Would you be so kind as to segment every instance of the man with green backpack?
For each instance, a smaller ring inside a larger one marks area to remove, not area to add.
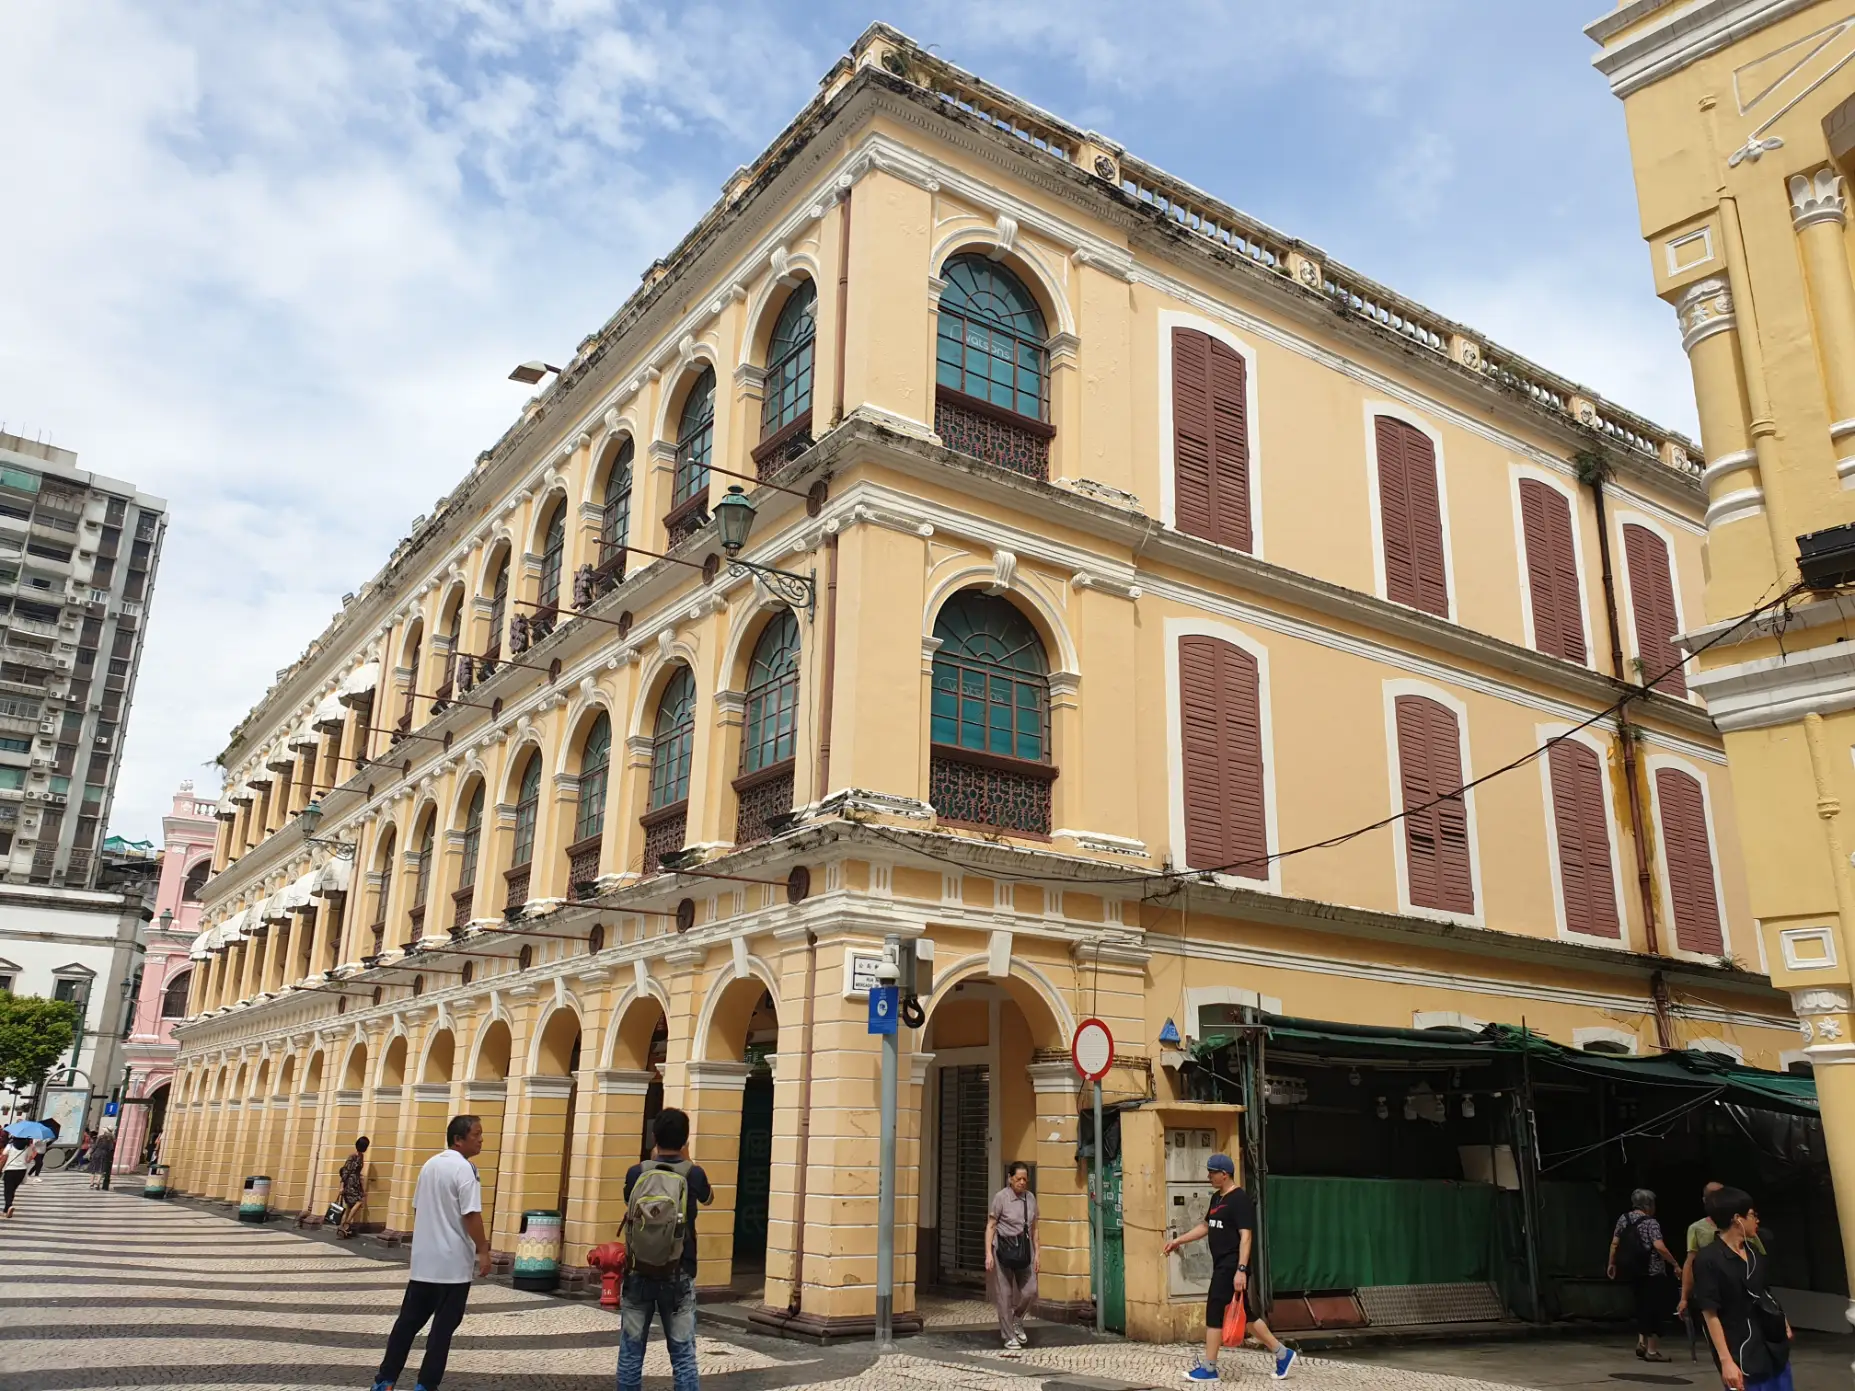
[[[654,1157],[631,1167],[624,1180],[627,1210],[621,1235],[627,1250],[620,1295],[621,1337],[617,1376],[617,1391],[641,1391],[644,1356],[653,1314],[661,1316],[672,1366],[674,1391],[699,1391],[695,1342],[697,1247],[695,1228],[697,1205],[711,1203],[714,1195],[705,1172],[688,1159],[689,1118],[683,1110],[666,1107],[653,1122]]]

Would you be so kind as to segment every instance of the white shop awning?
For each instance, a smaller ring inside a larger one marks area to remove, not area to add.
[[[344,893],[349,890],[352,874],[352,861],[333,857],[316,874],[316,882],[311,892],[318,896],[326,896],[333,893]]]
[[[209,959],[213,938],[217,929],[213,928],[203,931],[197,935],[193,942],[189,953],[191,958],[195,960],[204,960]]]
[[[240,784],[228,794],[227,800],[237,805],[249,805],[256,799],[256,792],[247,784]]]
[[[287,745],[279,745],[271,750],[265,757],[265,767],[277,772],[294,772],[297,761],[294,751]]]
[[[217,819],[227,821],[235,819],[237,812],[237,807],[230,795],[223,795],[215,806],[215,815]]]
[[[312,751],[319,746],[319,736],[312,724],[305,724],[289,737],[285,746],[294,751]]]
[[[339,732],[345,724],[346,712],[338,694],[333,694],[323,700],[317,707],[311,719],[311,727],[315,730],[325,732]]]
[[[363,664],[343,680],[337,694],[341,704],[352,706],[363,704],[371,698],[378,684],[381,672],[380,663],[376,661]]]

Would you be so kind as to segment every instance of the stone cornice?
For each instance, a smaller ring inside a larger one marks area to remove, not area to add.
[[[1634,0],[1586,26],[1585,33],[1606,49],[1590,61],[1609,81],[1614,95],[1623,98],[1814,4],[1820,0],[1701,0],[1681,6],[1674,0]],[[1608,40],[1660,11],[1666,10],[1664,17],[1611,46]]]

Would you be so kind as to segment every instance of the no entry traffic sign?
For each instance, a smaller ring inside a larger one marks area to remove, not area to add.
[[[1104,1022],[1095,1018],[1085,1019],[1077,1028],[1072,1041],[1072,1057],[1076,1070],[1086,1081],[1099,1082],[1112,1067],[1114,1056],[1114,1042],[1110,1031]]]

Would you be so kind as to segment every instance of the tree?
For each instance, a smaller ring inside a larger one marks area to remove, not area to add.
[[[10,1079],[14,1087],[22,1091],[38,1088],[48,1071],[74,1041],[77,1016],[75,1006],[65,1001],[0,994],[0,1078]]]

